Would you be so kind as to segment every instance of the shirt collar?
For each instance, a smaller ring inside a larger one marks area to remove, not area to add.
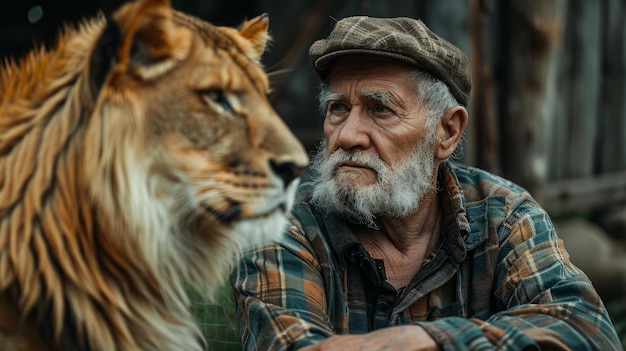
[[[439,194],[441,202],[443,234],[446,240],[448,252],[457,263],[460,263],[465,257],[466,252],[465,241],[468,237],[470,232],[470,228],[464,203],[464,197],[460,187],[459,182],[453,170],[450,166],[448,162],[442,162],[439,168],[438,179]]]
[[[472,168],[460,165],[450,161],[447,161],[442,163],[439,169],[439,182],[447,196],[443,196],[442,206],[444,217],[444,232],[448,237],[455,236],[455,233],[460,233],[466,251],[472,250],[487,239],[488,233],[489,219],[497,213],[500,217],[506,206],[506,200],[503,196],[489,195],[481,194],[482,190],[478,186],[473,183],[466,184],[461,182],[458,175],[459,171],[465,174],[472,172]],[[463,192],[471,192],[475,195],[477,200],[468,203]]]

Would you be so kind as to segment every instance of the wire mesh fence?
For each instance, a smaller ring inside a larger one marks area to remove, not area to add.
[[[208,351],[241,351],[242,347],[240,342],[232,293],[230,286],[226,284],[219,289],[217,300],[213,303],[208,302],[202,298],[200,294],[188,286],[185,286],[189,297],[191,301],[192,312],[208,344]]]

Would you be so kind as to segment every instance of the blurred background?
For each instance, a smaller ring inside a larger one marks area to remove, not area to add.
[[[616,322],[624,344],[626,339],[626,1],[622,0],[406,0],[231,0],[227,1],[171,0],[173,7],[219,25],[237,26],[243,20],[264,13],[269,13],[270,31],[274,40],[263,60],[272,78],[272,102],[284,119],[308,149],[313,152],[321,137],[322,119],[318,112],[316,100],[318,80],[310,64],[307,52],[311,43],[329,33],[337,19],[352,15],[387,17],[408,16],[422,19],[432,30],[461,48],[470,57],[474,76],[470,112],[470,124],[463,143],[463,161],[504,176],[527,188],[551,214],[573,262],[587,273],[602,296]],[[100,12],[108,15],[124,2],[120,0],[3,0],[0,12],[0,57],[18,58],[37,45],[52,46],[62,24],[75,24]],[[214,350],[238,350],[239,346],[234,327],[231,292],[225,286],[216,305],[203,302],[191,289],[196,315]]]

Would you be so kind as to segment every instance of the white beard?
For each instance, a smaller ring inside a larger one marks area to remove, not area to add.
[[[369,155],[357,150],[353,151],[347,151],[339,149],[329,156],[327,141],[321,143],[312,161],[311,167],[314,171],[315,179],[312,194],[312,200],[315,205],[327,211],[340,213],[351,222],[377,228],[376,217],[403,217],[418,210],[421,200],[430,192],[435,189],[433,148],[434,142],[434,132],[428,137],[419,142],[412,154],[406,159],[402,160],[391,166],[386,164],[377,156]],[[358,162],[371,168],[377,172],[377,182],[372,185],[359,186],[348,181],[336,179],[335,174],[339,164],[348,161]]]

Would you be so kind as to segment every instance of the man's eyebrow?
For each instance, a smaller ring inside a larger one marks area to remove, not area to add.
[[[344,94],[332,91],[328,86],[322,86],[322,87],[318,96],[319,108],[320,115],[325,116],[328,106],[331,101],[336,101],[340,100],[344,98]]]
[[[344,98],[344,94],[330,90],[331,89],[323,89],[320,93],[318,97],[319,102],[321,105],[325,105],[329,103],[331,101],[335,101],[340,100]]]
[[[380,90],[382,91],[364,91],[363,94],[364,97],[371,99],[377,102],[384,103],[389,103],[391,100],[391,95],[389,92],[385,90]]]

